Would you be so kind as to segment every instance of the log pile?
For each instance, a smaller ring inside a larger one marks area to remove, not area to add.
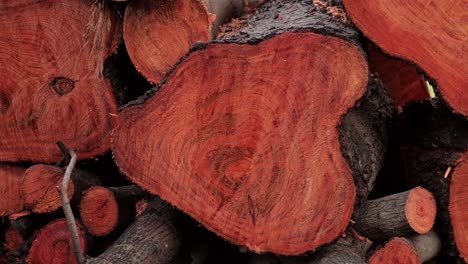
[[[332,0],[134,0],[122,1],[100,0],[43,0],[9,1],[0,1],[1,84],[0,100],[0,263],[405,263],[464,263],[468,262],[468,150],[467,43],[467,28],[463,18],[464,1],[415,1],[410,5],[390,1]],[[68,184],[62,186],[64,175],[72,175]],[[430,94],[429,82],[436,94]]]

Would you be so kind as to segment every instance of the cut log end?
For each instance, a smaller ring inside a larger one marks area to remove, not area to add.
[[[98,236],[103,236],[108,234],[114,230],[118,223],[118,205],[112,191],[107,188],[96,186],[98,187],[93,187],[84,192],[80,204],[80,216],[83,223],[91,234]]]
[[[110,114],[117,113],[117,106],[108,81],[96,75],[97,61],[95,54],[84,43],[83,36],[87,28],[87,18],[93,5],[90,1],[49,0],[45,1],[12,2],[0,5],[0,22],[3,26],[0,35],[0,46],[6,47],[0,55],[0,67],[4,69],[0,75],[0,124],[0,160],[7,161],[27,160],[45,162],[57,162],[63,155],[54,143],[61,140],[70,148],[75,150],[80,158],[89,158],[108,150],[110,145],[110,133],[113,118]],[[100,61],[110,54],[111,47],[104,47],[98,51]],[[115,34],[111,25],[106,32],[100,32],[102,38],[107,39]]]
[[[407,240],[403,238],[393,238],[382,247],[372,254],[368,261],[369,264],[393,264],[397,263],[412,264],[418,264],[422,263],[418,255],[416,250],[411,243]]]
[[[468,237],[466,234],[466,230],[468,230],[468,185],[467,186],[468,178],[468,152],[465,152],[457,163],[455,170],[454,168],[451,178],[449,201],[449,210],[453,231],[456,246],[462,258],[466,261],[468,261]]]
[[[466,40],[468,36],[467,24],[464,19],[466,4],[465,0],[429,2],[425,0],[414,1],[409,5],[400,1],[382,1],[376,2],[371,0],[363,1],[345,0],[344,5],[349,16],[366,35],[384,50],[395,56],[407,59],[418,65],[438,83],[438,89],[443,97],[454,110],[468,117],[468,93],[464,92],[468,84],[468,71],[465,65],[468,60],[468,50],[466,46]],[[391,29],[391,33],[386,30],[381,29]]]
[[[118,165],[134,182],[174,204],[194,217],[210,229],[237,244],[245,245],[254,251],[271,251],[284,254],[299,254],[331,241],[344,231],[353,210],[356,192],[351,171],[340,149],[338,126],[342,117],[363,94],[367,86],[367,65],[360,50],[351,44],[338,38],[310,33],[286,33],[255,45],[212,44],[205,49],[191,53],[173,73],[158,93],[144,104],[126,109],[121,113],[119,128],[115,131],[114,152]],[[146,141],[135,140],[134,133]],[[293,215],[290,208],[300,208]],[[140,153],[158,153],[149,155]]]
[[[53,264],[68,263],[73,264],[77,263],[74,253],[71,237],[67,223],[65,219],[60,219],[50,223],[41,229],[32,243],[27,259],[27,263],[32,264],[48,263]],[[86,252],[86,241],[84,232],[78,223],[78,233],[80,242],[82,246],[82,250]]]
[[[125,14],[123,29],[124,40],[131,59],[137,70],[143,74],[148,80],[154,83],[159,83],[165,75],[190,48],[196,41],[207,41],[210,35],[212,22],[206,6],[202,0],[182,0],[166,1],[140,0],[130,2],[127,7]]]
[[[7,229],[5,233],[5,248],[11,252],[17,251],[24,243],[24,238],[22,234],[14,227],[10,225]]]
[[[432,229],[437,211],[435,199],[432,193],[425,189],[426,188],[418,187],[413,189],[409,192],[406,204],[405,212],[407,220],[411,228],[418,233],[422,234],[426,233]]]
[[[23,206],[23,201],[21,197],[21,179],[26,169],[20,166],[12,165],[0,164],[0,203],[0,216],[6,216],[17,212],[22,210]]]
[[[38,164],[40,165],[35,165],[26,170],[24,174],[21,189],[21,193],[26,206],[32,211],[36,213],[45,213],[54,211],[61,207],[62,203],[59,190],[56,188],[62,184],[64,169],[48,165]],[[74,185],[72,180],[70,180],[67,191],[70,200],[74,193]]]

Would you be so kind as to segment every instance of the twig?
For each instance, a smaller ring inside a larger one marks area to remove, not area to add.
[[[82,252],[81,244],[79,239],[77,227],[76,223],[70,204],[68,197],[68,184],[71,177],[71,174],[74,168],[76,161],[77,157],[75,152],[71,150],[67,151],[71,157],[70,161],[65,172],[63,180],[61,186],[57,188],[60,190],[61,197],[63,210],[65,215],[69,230],[70,230],[72,238],[73,248],[76,259],[79,264],[85,263],[85,258]],[[64,151],[64,149],[60,148]]]

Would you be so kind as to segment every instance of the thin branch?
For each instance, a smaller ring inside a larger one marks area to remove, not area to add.
[[[61,196],[63,210],[65,215],[69,230],[70,230],[72,238],[73,248],[77,262],[81,264],[85,262],[85,258],[82,252],[81,244],[79,238],[76,222],[72,211],[68,197],[68,184],[70,180],[72,172],[74,168],[76,161],[77,157],[75,152],[69,149],[69,153],[71,157],[70,162],[66,169],[62,183],[59,189]]]

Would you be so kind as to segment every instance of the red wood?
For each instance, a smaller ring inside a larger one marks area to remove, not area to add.
[[[212,44],[202,51],[191,53],[170,77],[158,93],[144,104],[125,109],[119,118],[119,126],[114,133],[113,148],[116,161],[122,170],[132,181],[172,203],[198,220],[208,228],[234,243],[244,245],[255,251],[271,251],[284,254],[299,254],[333,240],[345,229],[351,216],[355,199],[355,190],[352,173],[340,150],[338,126],[342,116],[363,94],[367,86],[367,64],[360,51],[353,45],[337,38],[310,33],[286,33],[255,45]]]
[[[5,233],[5,247],[11,252],[17,251],[23,245],[24,241],[24,239],[21,233],[16,229],[12,226],[10,225],[7,229]]]
[[[423,77],[417,70],[415,66],[408,64],[403,61],[391,57],[385,54],[373,45],[368,42],[366,49],[368,56],[370,70],[372,73],[376,72],[384,83],[390,95],[398,106],[403,106],[407,103],[416,100],[430,99],[430,97],[425,79]]]
[[[461,257],[468,262],[468,237],[466,234],[466,230],[468,230],[468,184],[467,186],[468,178],[468,152],[465,152],[457,163],[451,177],[452,177],[450,184],[449,206],[449,210],[455,242]]]
[[[46,263],[51,264],[61,264],[65,263],[69,264],[73,264],[77,263],[74,255],[70,232],[65,219],[59,219],[50,223],[41,229],[39,231],[31,245],[27,259],[27,263],[32,264],[42,264]],[[77,221],[78,227],[78,232],[83,251],[85,252],[87,247],[85,234],[79,223]]]
[[[416,250],[411,243],[407,240],[403,238],[393,238],[382,247],[372,254],[368,261],[369,264],[393,264],[397,263],[406,264],[418,264],[422,263],[418,255]]]
[[[355,24],[374,42],[387,52],[395,56],[410,60],[419,66],[429,75],[437,81],[440,93],[453,109],[466,116],[468,115],[468,94],[465,89],[468,85],[468,68],[466,64],[468,57],[467,39],[468,35],[468,23],[466,23],[466,0],[446,0],[434,1],[420,0],[412,1],[410,5],[406,0],[395,1],[391,0],[382,1],[364,0],[345,0],[344,4],[348,14]]]
[[[48,165],[39,164],[31,167],[25,172],[21,186],[21,193],[25,204],[32,212],[40,213],[51,212],[61,207],[62,203],[58,187],[61,185],[65,171],[64,169]],[[74,185],[72,180],[70,180],[67,191],[70,200],[74,193]]]
[[[26,169],[23,167],[14,165],[0,164],[0,216],[5,216],[21,211],[23,207],[23,202],[21,198],[21,194],[20,190],[21,184],[21,179]]]
[[[91,188],[84,192],[80,202],[80,216],[84,224],[88,229],[91,234],[98,236],[103,236],[108,234],[115,229],[118,223],[118,204],[112,191],[107,188],[99,186]]]
[[[5,161],[29,160],[47,162],[57,162],[63,156],[56,145],[56,141],[62,141],[77,153],[79,158],[90,158],[109,149],[110,143],[110,133],[116,108],[116,104],[109,82],[96,74],[97,62],[108,56],[115,48],[114,36],[117,30],[114,23],[108,28],[109,32],[98,32],[107,45],[100,50],[92,51],[90,45],[85,45],[84,36],[88,29],[87,19],[94,2],[82,0],[71,1],[67,0],[35,0],[15,1],[1,0],[0,5],[0,45],[2,49],[0,56],[0,83],[0,141],[0,160]]]
[[[123,33],[125,44],[131,59],[137,70],[143,74],[148,80],[154,83],[159,83],[164,76],[189,49],[196,41],[208,41],[211,30],[211,19],[206,6],[202,0],[181,0],[165,1],[139,0],[130,2],[126,9],[123,27]]]

